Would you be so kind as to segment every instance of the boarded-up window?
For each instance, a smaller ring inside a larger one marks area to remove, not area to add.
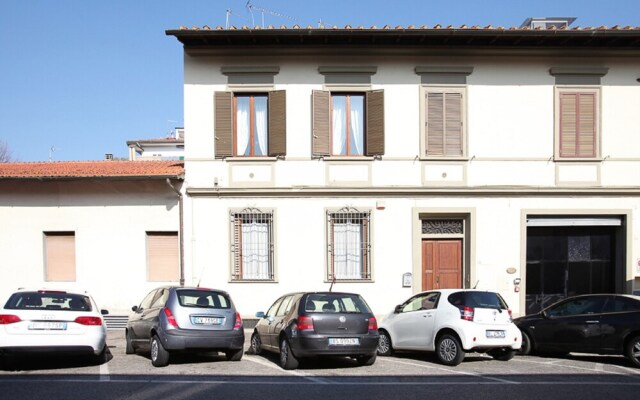
[[[313,91],[313,155],[317,157],[328,156],[376,156],[384,154],[384,92],[380,90],[355,93],[320,91]]]
[[[251,157],[264,156],[286,156],[286,91],[272,91],[267,93],[246,93],[216,92],[214,99],[214,116],[215,154],[216,158],[222,158],[234,156],[240,157],[247,156]]]
[[[559,156],[565,158],[589,158],[596,157],[597,151],[597,93],[594,91],[590,92],[584,91],[561,91],[559,94]]]
[[[71,232],[45,232],[45,267],[46,281],[76,281],[75,243],[75,233]]]
[[[425,100],[426,104],[425,139],[427,156],[454,157],[460,157],[464,155],[463,103],[462,91],[427,91]]]
[[[178,234],[175,232],[147,232],[147,277],[148,281],[157,281],[166,282],[179,280],[179,247]]]

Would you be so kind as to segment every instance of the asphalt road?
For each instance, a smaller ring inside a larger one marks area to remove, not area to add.
[[[472,399],[476,400],[517,399],[637,399],[640,392],[640,369],[633,368],[623,357],[574,355],[564,358],[517,357],[507,362],[500,362],[479,354],[468,355],[463,363],[455,368],[439,365],[433,355],[416,353],[400,354],[394,357],[379,357],[372,367],[359,367],[353,360],[338,358],[304,362],[298,370],[284,371],[277,364],[277,356],[245,355],[240,362],[229,362],[221,355],[173,355],[169,367],[153,368],[147,354],[125,355],[123,332],[110,332],[108,361],[99,364],[85,358],[69,357],[30,357],[13,360],[10,369],[0,370],[0,397],[13,400],[33,399],[66,400],[130,399],[135,400],[168,399],[287,399],[306,400],[344,398],[351,400],[392,399]]]

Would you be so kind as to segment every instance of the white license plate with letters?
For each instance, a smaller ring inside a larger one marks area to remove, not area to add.
[[[506,332],[503,330],[487,330],[486,333],[486,337],[489,338],[505,338],[506,336]]]
[[[67,330],[67,322],[41,321],[34,321],[29,324],[28,329],[31,330]]]
[[[357,338],[329,338],[328,340],[328,344],[331,345],[344,346],[348,346],[359,345],[359,339]]]
[[[193,324],[200,325],[219,325],[223,323],[223,318],[215,317],[192,317],[192,320]]]

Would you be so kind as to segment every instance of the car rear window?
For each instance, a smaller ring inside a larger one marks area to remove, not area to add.
[[[88,296],[77,294],[72,294],[61,292],[51,292],[43,291],[41,292],[20,292],[12,294],[4,307],[5,309],[28,310],[51,310],[74,311],[92,311],[91,301]]]
[[[307,295],[303,303],[305,312],[309,312],[326,313],[330,312],[353,313],[369,313],[371,312],[365,301],[359,295],[355,294],[327,293],[313,293]]]
[[[196,289],[192,290],[187,289],[183,290],[176,290],[178,299],[181,306],[188,307],[212,308],[218,309],[231,309],[231,302],[227,294],[221,292],[209,290]]]
[[[458,307],[486,308],[490,308],[504,310],[509,309],[506,303],[499,294],[492,292],[468,291],[463,292],[456,292],[449,295],[448,299],[451,304]]]

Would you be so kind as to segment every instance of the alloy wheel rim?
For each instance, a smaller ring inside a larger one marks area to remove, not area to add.
[[[384,334],[380,336],[379,342],[379,346],[378,346],[381,353],[386,353],[389,349],[390,348],[389,343],[390,341],[387,335],[385,334]]]
[[[156,340],[153,340],[151,346],[151,356],[152,360],[156,360],[158,355],[158,344]]]
[[[257,351],[258,349],[259,343],[258,345],[258,340],[257,336],[254,335],[252,338],[251,342],[251,346],[252,346],[254,351]]]
[[[443,340],[440,346],[440,354],[445,361],[450,361],[454,359],[457,353],[457,347],[454,341],[450,339],[446,338],[448,339]]]
[[[288,347],[286,342],[283,342],[281,349],[280,356],[281,362],[283,365],[286,364],[288,357]]]
[[[640,341],[636,341],[636,342],[633,347],[632,355],[636,360],[640,361]]]

